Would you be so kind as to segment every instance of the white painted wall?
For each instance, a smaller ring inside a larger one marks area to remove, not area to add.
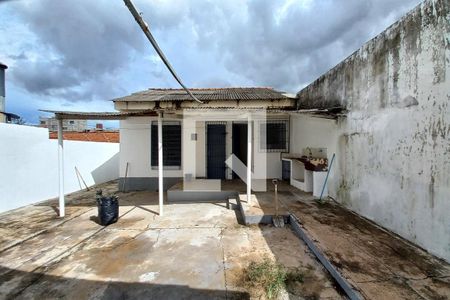
[[[294,114],[291,116],[290,147],[290,153],[294,155],[302,155],[305,148],[326,148],[327,152],[328,163],[330,164],[334,152],[338,156],[339,137],[341,131],[337,121],[328,119],[313,117],[305,115]],[[335,159],[331,168],[327,184],[328,190],[328,195],[336,199],[339,186],[339,182],[340,178],[338,174],[339,166],[339,159]]]
[[[58,169],[57,140],[49,140],[47,129],[9,124],[0,124],[0,212],[12,209],[51,198],[58,196]],[[65,169],[65,193],[75,192],[80,188],[74,169],[76,165],[88,186],[112,180],[118,178],[119,144],[115,143],[102,143],[71,141],[64,141]]]
[[[120,177],[125,177],[126,167],[127,161],[129,164],[128,173],[128,177],[158,177],[158,168],[152,169],[151,164],[151,121],[157,121],[157,117],[130,117],[120,121]],[[180,170],[164,170],[164,177],[183,177],[181,168]],[[172,121],[175,119],[164,118],[163,121]]]
[[[151,168],[151,122],[156,121],[156,117],[130,117],[125,120],[120,120],[120,134],[121,138],[120,149],[120,177],[125,177],[126,163],[129,162],[128,177],[158,177],[158,170]],[[186,167],[190,170],[195,169],[196,177],[206,177],[206,152],[205,121],[195,121],[195,130],[193,124],[189,123],[189,128],[185,128],[183,120],[167,117],[163,121],[181,121],[184,142],[182,144],[182,165],[189,158],[193,159],[187,163]],[[255,178],[265,173],[257,170],[262,166],[267,166],[267,178],[281,178],[281,158],[280,153],[264,153],[266,156],[266,160],[263,164],[261,161],[254,161],[254,167],[256,166]],[[227,121],[227,155],[230,155],[232,150],[231,143],[232,130],[231,121]],[[183,177],[183,170],[164,170],[164,177]],[[260,152],[258,146],[259,136],[259,132],[254,133],[255,143],[254,152]],[[197,132],[197,142],[190,141],[190,134]],[[259,157],[255,153],[254,157]],[[231,172],[228,172],[231,177]]]

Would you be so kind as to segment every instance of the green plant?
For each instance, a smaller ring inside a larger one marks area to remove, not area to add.
[[[281,290],[285,288],[286,282],[287,274],[283,266],[265,257],[262,262],[251,262],[246,271],[245,281],[251,286],[261,288],[265,291],[268,298],[271,299],[277,297]]]
[[[286,283],[293,283],[297,282],[302,283],[304,282],[304,275],[300,270],[296,269],[294,270],[289,270],[291,271],[287,272],[286,279]]]

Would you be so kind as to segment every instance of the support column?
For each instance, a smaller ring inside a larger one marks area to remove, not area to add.
[[[251,179],[252,169],[252,123],[251,116],[249,113],[248,117],[248,121],[247,132],[248,133],[247,138],[247,202],[249,205],[252,204],[251,193],[252,177]]]
[[[64,158],[63,137],[63,121],[62,119],[58,119],[58,152],[59,186],[59,216],[64,218],[65,214],[65,209],[64,188]]]
[[[158,115],[158,172],[159,194],[159,215],[162,216],[163,214],[163,202],[164,198],[163,181],[163,145],[162,116],[162,112],[159,112]]]

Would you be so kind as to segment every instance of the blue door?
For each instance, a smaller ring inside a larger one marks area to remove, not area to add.
[[[226,167],[225,163],[226,157],[226,124],[207,124],[207,179],[225,179]]]

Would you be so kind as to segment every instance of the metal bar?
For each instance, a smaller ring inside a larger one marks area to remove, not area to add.
[[[163,187],[163,143],[162,118],[162,114],[160,111],[158,114],[158,170],[159,192],[159,215],[162,216],[163,214],[163,192],[164,194]]]
[[[306,243],[308,247],[322,264],[346,294],[351,300],[359,300],[362,298],[358,294],[353,288],[346,280],[334,267],[322,253],[315,245],[312,241],[302,229],[299,222],[296,217],[292,214],[290,214],[290,223],[295,233]]]
[[[83,188],[78,174],[77,171],[76,167],[75,166],[75,171],[77,178],[77,180],[79,184],[80,190],[84,189]]]
[[[162,60],[172,75],[175,79],[190,96],[191,98],[200,103],[204,103],[198,99],[191,92],[182,82],[172,67],[157,43],[150,31],[147,23],[143,20],[141,16],[138,12],[131,0],[124,0],[125,5],[126,5],[134,18],[139,25],[150,42],[155,50]]]
[[[126,168],[125,175],[122,187],[122,191],[125,192],[126,180],[127,180],[128,170],[129,162],[126,163]]]
[[[321,194],[319,200],[322,200],[322,197],[326,186],[330,171],[331,171],[331,167],[332,167],[335,157],[335,153],[334,152],[331,160],[330,165],[328,169],[327,173],[322,189]]]
[[[64,157],[63,136],[63,121],[62,119],[58,119],[58,163],[59,169],[58,167],[59,173],[59,216],[64,218],[65,214],[65,209],[64,188]]]
[[[88,187],[81,174],[75,165],[75,169],[78,175],[81,179],[86,188],[87,191],[89,191],[89,187]]]
[[[251,174],[252,158],[252,123],[251,116],[249,113],[248,117],[247,134],[247,145],[248,143],[247,150],[247,201],[248,205],[252,205],[251,193],[251,189],[252,181],[251,183],[252,178]]]

